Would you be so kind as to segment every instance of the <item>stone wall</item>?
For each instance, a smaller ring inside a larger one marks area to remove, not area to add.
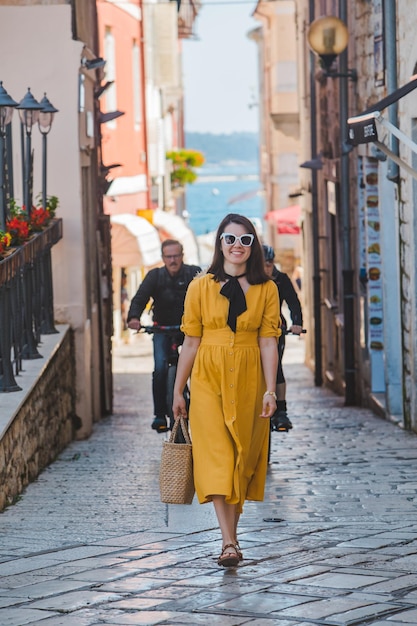
[[[73,341],[72,332],[68,329],[58,346],[41,371],[38,379],[29,392],[19,408],[0,442],[0,511],[13,502],[28,484],[35,479],[46,466],[51,463],[74,437],[75,393],[75,375]]]

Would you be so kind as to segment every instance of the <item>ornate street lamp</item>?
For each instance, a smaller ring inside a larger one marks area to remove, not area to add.
[[[312,22],[308,30],[307,38],[310,48],[320,57],[320,64],[324,71],[326,77],[347,77],[354,81],[357,81],[357,73],[355,69],[348,69],[346,73],[339,73],[332,70],[332,66],[336,58],[347,48],[349,37],[348,29],[345,24],[340,18],[333,16],[326,16],[318,18]]]
[[[347,68],[347,49],[349,34],[345,22],[347,18],[347,0],[339,3],[340,17],[330,16],[319,17],[311,23],[307,33],[308,43],[313,52],[319,56],[325,77],[340,78],[339,91],[340,149],[340,184],[339,200],[340,226],[342,234],[342,257],[343,261],[342,272],[344,329],[344,347],[345,399],[346,405],[356,405],[355,358],[355,342],[354,325],[355,321],[354,300],[354,275],[351,250],[350,182],[349,165],[349,152],[346,148],[347,142],[348,94],[348,80],[357,81],[357,70]],[[340,72],[334,71],[332,67],[335,60],[340,54],[339,64]]]
[[[40,111],[43,107],[33,96],[28,87],[28,91],[16,108],[19,112],[22,128],[24,128],[26,135],[26,150],[24,172],[24,199],[28,216],[30,216],[31,212],[32,199],[31,194],[32,165],[31,144],[31,139],[32,127],[38,120]]]
[[[58,111],[47,98],[45,92],[44,96],[40,102],[42,108],[39,113],[38,122],[38,126],[42,136],[42,205],[44,209],[46,209],[47,201],[47,135],[51,128],[55,113]]]
[[[38,124],[39,130],[42,135],[42,204],[44,210],[47,206],[47,136],[51,128],[55,113],[59,111],[51,104],[45,93],[40,103],[43,107],[39,113]],[[41,330],[42,334],[51,334],[59,332],[55,329],[54,322],[53,291],[52,286],[52,272],[51,257],[50,253],[43,257],[43,269],[46,277],[45,284],[45,302],[44,319],[42,323]]]
[[[18,103],[11,98],[3,87],[2,81],[0,81],[0,229],[5,231],[6,217],[6,194],[4,176],[4,167],[5,145],[6,128],[10,123],[12,118],[14,107],[16,107]]]

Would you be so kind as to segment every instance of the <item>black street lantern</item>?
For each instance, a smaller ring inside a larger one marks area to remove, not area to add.
[[[51,128],[55,113],[58,111],[47,98],[45,92],[44,96],[40,102],[42,108],[39,113],[38,122],[38,126],[42,136],[42,205],[44,209],[46,209],[47,201],[47,135]]]
[[[19,103],[16,108],[19,112],[20,118],[23,125],[25,129],[26,134],[30,136],[32,129],[33,125],[38,121],[40,111],[43,107],[33,96],[30,91],[28,87],[28,91],[23,99]]]
[[[324,71],[326,77],[334,78],[345,77],[349,78],[353,81],[357,81],[357,73],[356,69],[349,69],[344,73],[339,73],[333,69],[333,64],[335,60],[340,54],[346,50],[349,38],[349,33],[345,24],[340,18],[333,16],[324,16],[318,18],[311,23],[307,35],[308,43],[313,52],[319,56],[320,64]]]
[[[5,164],[4,160],[5,152],[5,145],[6,127],[10,124],[13,114],[13,109],[19,104],[12,99],[4,88],[1,80],[0,82],[0,230],[5,230],[6,220],[6,205],[4,171]]]
[[[43,107],[33,96],[28,87],[28,91],[16,108],[19,112],[22,127],[26,134],[26,154],[25,163],[23,168],[24,174],[24,199],[27,213],[29,217],[31,213],[32,198],[31,197],[32,160],[31,151],[31,138],[32,128],[39,118],[39,112]]]
[[[11,122],[12,117],[14,108],[19,104],[11,98],[3,86],[3,82],[0,80],[0,134],[4,137],[7,125]]]

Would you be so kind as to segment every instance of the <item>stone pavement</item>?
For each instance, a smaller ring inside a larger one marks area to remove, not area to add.
[[[289,336],[285,358],[289,402],[294,428],[289,434],[272,433],[273,447],[264,503],[246,503],[239,536],[245,559],[236,569],[224,570],[215,564],[222,545],[211,505],[169,506],[159,502],[158,471],[162,437],[151,430],[151,344],[148,336],[134,336],[131,344],[115,348],[115,414],[100,421],[89,440],[73,442],[26,490],[18,502],[0,515],[0,626],[65,626],[185,624],[273,626],[346,625],[404,626],[417,623],[417,437],[361,408],[344,407],[343,399],[313,385],[312,373],[303,365],[303,340]]]

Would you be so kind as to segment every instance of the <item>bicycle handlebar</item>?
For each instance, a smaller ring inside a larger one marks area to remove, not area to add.
[[[178,325],[159,325],[145,326],[141,325],[140,329],[136,332],[140,332],[142,330],[147,333],[150,334],[157,332],[165,332],[180,331],[180,326]]]
[[[151,334],[157,332],[165,332],[180,331],[180,325],[157,325],[147,326],[141,325],[137,332],[142,331]],[[289,335],[300,335],[297,333],[292,333],[289,329],[285,329],[282,334]],[[307,329],[302,329],[301,334],[307,333]]]

